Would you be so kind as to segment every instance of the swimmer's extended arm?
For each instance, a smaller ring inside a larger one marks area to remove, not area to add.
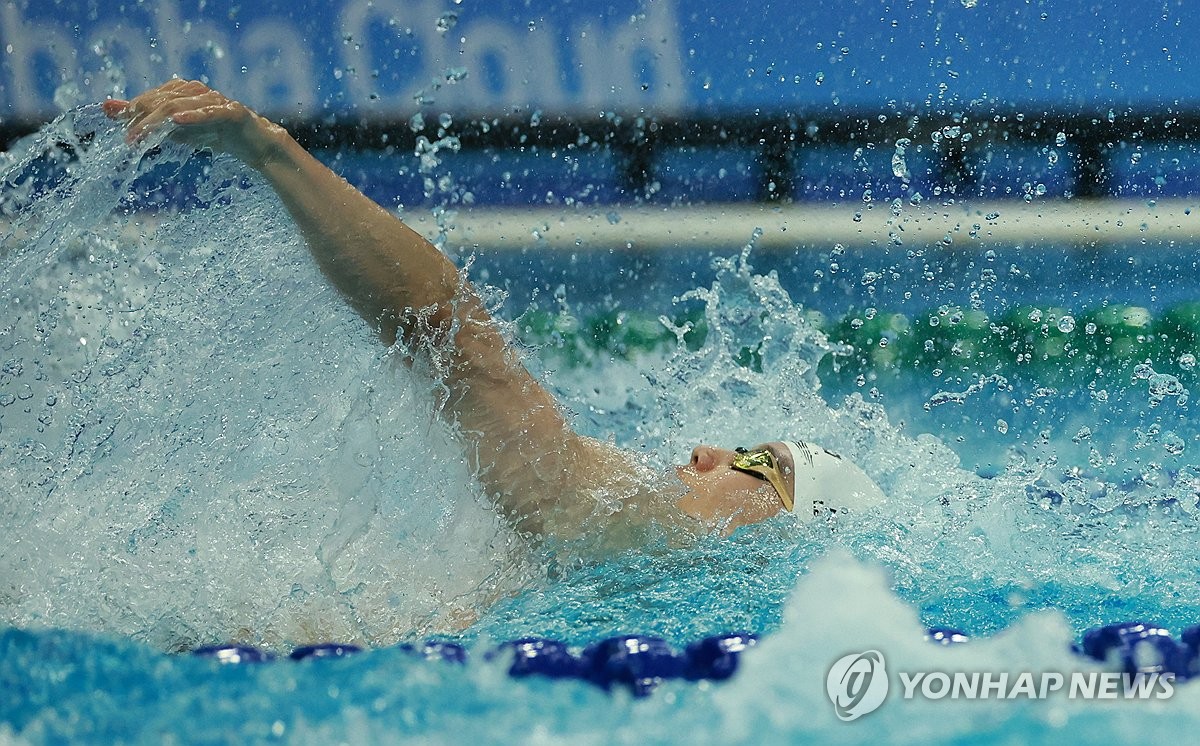
[[[551,395],[524,369],[474,291],[445,256],[422,237],[307,153],[284,129],[201,84],[175,80],[129,101],[106,101],[106,113],[129,120],[129,138],[135,139],[170,120],[177,126],[173,138],[233,154],[263,175],[272,185],[304,235],[321,269],[360,315],[378,327],[386,344],[401,336],[411,350],[434,346],[447,357],[445,369],[438,372],[450,391],[447,406],[467,437],[480,478],[511,520],[523,529],[541,533],[547,504],[595,474],[598,461],[609,461],[609,448],[572,432]],[[576,514],[583,506],[556,506],[552,509]],[[571,526],[555,520],[557,533]]]

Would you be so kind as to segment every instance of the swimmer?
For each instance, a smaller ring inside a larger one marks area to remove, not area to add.
[[[375,327],[386,346],[401,341],[411,357],[418,357],[449,393],[442,413],[460,430],[467,460],[494,504],[518,531],[547,539],[591,539],[608,550],[635,546],[647,525],[692,535],[713,532],[724,534],[790,510],[800,519],[829,518],[846,511],[857,512],[884,501],[883,493],[858,466],[809,442],[785,440],[732,449],[700,444],[692,450],[690,462],[665,475],[647,468],[637,455],[574,432],[555,399],[526,369],[473,288],[439,250],[385,209],[380,207],[305,151],[283,128],[199,82],[173,80],[131,99],[104,102],[106,115],[125,121],[130,143],[169,123],[175,141],[233,155],[260,174],[273,188],[299,228],[317,265],[357,313]]]

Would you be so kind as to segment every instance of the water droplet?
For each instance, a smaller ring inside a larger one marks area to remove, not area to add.
[[[978,0],[961,0],[962,4],[964,8],[973,8],[977,6]]]
[[[1180,367],[1186,370],[1192,370],[1196,364],[1196,358],[1194,354],[1190,353],[1184,353],[1178,360]]]
[[[904,181],[911,181],[911,175],[907,166],[905,155],[907,147],[911,144],[911,140],[904,138],[900,138],[895,145],[895,151],[892,157],[892,170],[894,175]]]
[[[438,32],[444,34],[454,28],[458,21],[458,13],[449,11],[442,14],[437,21],[436,26]]]
[[[1148,378],[1148,388],[1150,396],[1150,404],[1153,406],[1159,403],[1167,397],[1179,397],[1181,405],[1186,401],[1187,390],[1175,375],[1155,373],[1151,370],[1151,374]]]
[[[815,78],[815,84],[819,86],[824,82],[825,78],[825,74],[822,72],[817,72]]]
[[[1001,434],[1005,434],[1008,432],[1009,426],[1007,422],[1003,419],[998,419],[996,422],[996,430]]]
[[[1061,131],[1057,133],[1055,140],[1056,147],[1062,147],[1066,145],[1067,139],[1067,135]]]
[[[1064,315],[1058,320],[1057,327],[1061,333],[1070,333],[1074,331],[1076,324],[1075,319],[1070,315]]]
[[[1186,445],[1184,439],[1173,432],[1169,432],[1163,435],[1162,447],[1168,453],[1174,455],[1180,455],[1185,451]]]

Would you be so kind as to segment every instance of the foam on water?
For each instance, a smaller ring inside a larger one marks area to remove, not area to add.
[[[415,632],[459,627],[445,617],[472,611],[514,565],[507,547],[511,539],[480,501],[462,459],[433,415],[426,384],[395,362],[323,281],[273,193],[236,163],[220,158],[192,164],[193,209],[150,215],[129,207],[187,179],[188,154],[169,144],[130,152],[119,131],[92,107],[70,115],[40,134],[5,177],[6,184],[36,178],[47,183],[12,212],[4,249],[0,303],[10,311],[0,342],[3,357],[0,468],[6,486],[5,523],[12,538],[0,552],[0,604],[9,623],[111,632],[172,648],[235,638],[270,644],[324,637],[384,643]],[[70,145],[76,157],[30,178],[30,163],[57,141]]]
[[[697,350],[561,369],[547,353],[542,372],[589,435],[609,436],[665,468],[701,441],[735,446],[787,436],[814,440],[857,461],[889,494],[886,507],[827,526],[781,518],[684,548],[654,547],[597,564],[542,562],[504,527],[480,496],[452,436],[437,419],[431,385],[399,364],[326,285],[271,191],[239,165],[153,142],[131,151],[95,108],[83,108],[52,124],[9,156],[3,176],[7,231],[0,246],[0,304],[7,310],[0,333],[0,524],[0,619],[11,628],[56,628],[120,638],[116,641],[49,631],[4,633],[0,677],[36,682],[3,718],[27,738],[187,734],[177,714],[236,712],[229,734],[323,742],[337,733],[365,743],[412,738],[613,741],[810,738],[836,742],[874,737],[894,742],[1002,741],[1015,734],[1173,732],[1194,720],[1197,693],[1185,687],[1167,704],[892,702],[851,730],[836,720],[823,689],[827,667],[844,652],[878,647],[896,667],[936,670],[1081,670],[1089,666],[1067,650],[1083,627],[1144,616],[1177,628],[1200,621],[1200,592],[1195,585],[1196,492],[1191,472],[1127,488],[1096,478],[1061,479],[1071,465],[1017,457],[995,478],[978,478],[943,442],[893,425],[881,405],[854,394],[830,405],[822,396],[816,364],[833,349],[771,275],[754,274],[751,249],[715,263],[716,279],[677,302],[702,306],[709,333]],[[679,643],[732,628],[768,633],[732,682],[714,687],[670,683],[645,702],[610,696],[581,683],[507,680],[502,661],[460,668],[429,666],[387,648],[329,665],[232,670],[149,651],[236,640],[272,645],[330,640],[374,644],[467,626],[468,641],[547,635],[581,644],[618,631],[659,634]],[[947,651],[921,640],[927,623],[997,636]],[[183,183],[185,209],[142,211]],[[138,700],[121,709],[110,703],[132,692]],[[1051,477],[1060,488],[1055,500],[1044,497]]]

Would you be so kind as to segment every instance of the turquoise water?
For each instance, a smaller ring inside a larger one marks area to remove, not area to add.
[[[641,313],[704,322],[706,335],[667,349],[566,359],[553,338],[529,362],[560,395],[580,429],[645,453],[651,468],[681,462],[696,442],[736,444],[793,435],[822,443],[858,461],[889,493],[889,505],[836,526],[797,525],[786,517],[685,548],[657,546],[599,563],[559,562],[532,552],[494,516],[436,414],[436,389],[397,361],[326,286],[271,192],[233,161],[194,157],[169,145],[131,152],[95,109],[84,107],[6,155],[0,304],[13,310],[0,324],[0,463],[4,540],[0,545],[0,741],[392,741],[775,742],[1017,743],[1172,736],[1193,725],[1200,688],[1181,686],[1169,702],[891,700],[854,724],[837,721],[825,690],[825,672],[845,652],[883,650],[891,670],[1088,671],[1097,667],[1068,650],[1086,628],[1140,617],[1178,631],[1200,621],[1196,568],[1197,493],[1184,364],[1152,374],[1174,376],[1180,388],[1155,389],[1165,379],[1097,372],[1094,379],[1048,386],[1049,368],[1007,369],[978,388],[921,370],[890,384],[820,375],[835,348],[779,274],[761,273],[753,243],[716,252],[683,291],[654,286]],[[508,678],[506,660],[485,660],[497,641],[548,636],[579,646],[621,632],[661,636],[676,645],[733,629],[762,634],[731,682],[667,682],[646,699],[576,681]],[[348,659],[231,667],[177,652],[233,640],[278,651],[328,639],[371,648]],[[472,655],[466,667],[417,659],[394,645],[432,636],[462,642]],[[539,311],[588,319],[598,300],[566,291],[535,298]],[[929,625],[957,626],[974,639],[945,649],[922,639]],[[969,289],[942,284],[925,306],[966,302]],[[531,303],[495,292],[491,300],[512,318]],[[901,274],[912,271],[908,255],[874,259]],[[149,211],[144,205],[176,200],[183,182],[185,209]]]

